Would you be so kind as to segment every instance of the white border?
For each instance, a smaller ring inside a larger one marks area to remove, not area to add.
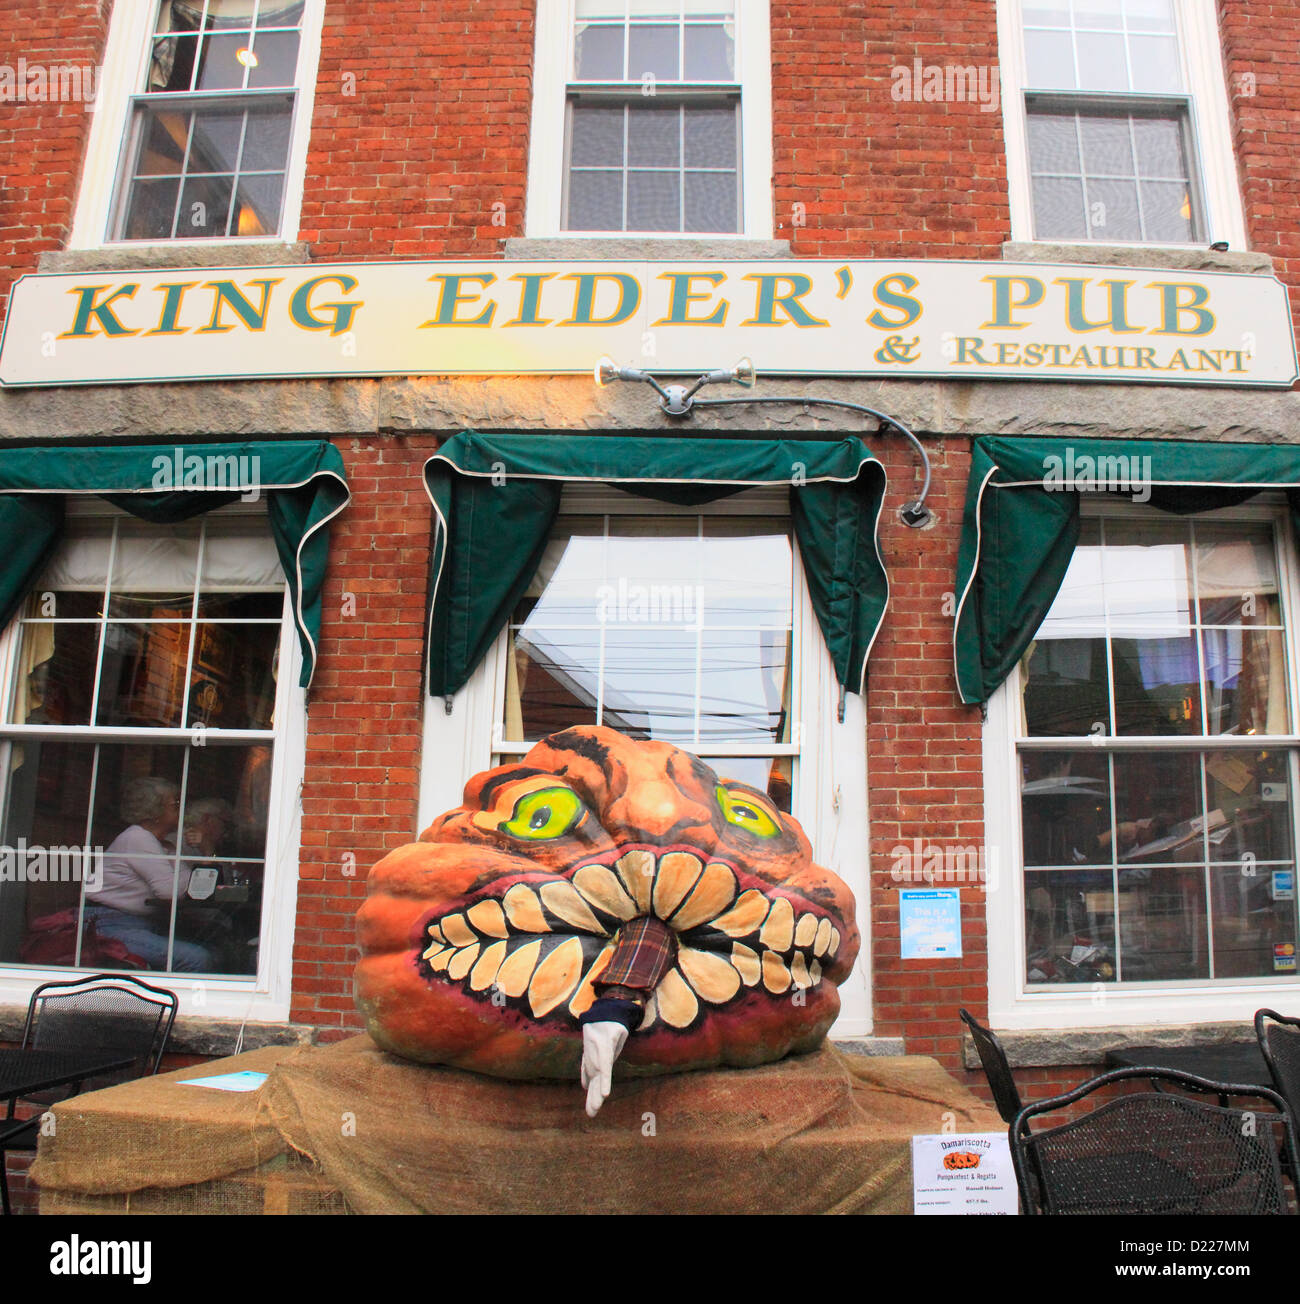
[[[1197,151],[1197,166],[1206,208],[1206,240],[1173,245],[1159,242],[1050,238],[1036,239],[1034,233],[1024,97],[1027,79],[1020,0],[997,0],[1000,82],[1013,241],[1050,244],[1109,245],[1142,248],[1203,248],[1215,241],[1227,241],[1231,249],[1241,251],[1249,248],[1231,134],[1231,112],[1224,74],[1215,0],[1175,0],[1180,55],[1191,104],[1191,128]]]
[[[1300,998],[1300,977],[1268,983],[1237,980],[1198,984],[1104,987],[1062,984],[1026,990],[1018,768],[1017,735],[1021,679],[1018,665],[989,701],[983,739],[986,855],[994,885],[987,891],[988,1011],[990,1025],[1005,1030],[1089,1028],[1134,1025],[1239,1022],[1247,1039],[1254,1014],[1261,1006],[1284,1007]],[[1268,521],[1277,527],[1280,588],[1286,602],[1288,689],[1292,720],[1297,719],[1297,655],[1300,645],[1296,623],[1300,593],[1293,558],[1295,543],[1285,509],[1240,506],[1197,515],[1192,519]],[[1169,514],[1130,506],[1125,511],[1133,519],[1170,520]],[[1114,511],[1114,505],[1084,498],[1082,506],[1088,516]]]
[[[317,71],[321,46],[325,0],[305,0],[300,42],[293,125],[279,232],[250,237],[220,237],[197,240],[109,240],[108,235],[122,164],[122,152],[129,133],[130,102],[147,75],[152,30],[158,0],[121,0],[114,4],[104,54],[68,249],[209,247],[218,248],[298,239]]]
[[[741,141],[742,231],[721,233],[608,231],[604,232],[561,230],[567,77],[574,24],[574,0],[537,0],[525,231],[526,238],[697,240],[773,239],[774,230],[772,182],[773,165],[770,26],[770,0],[737,0],[736,19],[741,95]]]

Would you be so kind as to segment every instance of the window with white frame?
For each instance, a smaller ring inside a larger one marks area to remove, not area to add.
[[[1231,152],[1216,17],[1202,0],[1002,0],[1001,69],[1016,234],[1036,239],[1179,245],[1225,239],[1241,248],[1244,239]]]
[[[988,835],[994,844],[1011,835],[1017,846],[1018,890],[991,899],[990,931],[1018,936],[994,961],[990,1002],[1002,1010],[1075,992],[1108,994],[1090,1021],[1122,1022],[1150,996],[1175,994],[1205,1015],[1229,1012],[1235,990],[1248,1007],[1260,989],[1297,980],[1296,819],[1300,756],[1295,727],[1289,570],[1281,517],[1241,508],[1190,518],[1101,508],[1088,516],[1063,586],[1017,671],[1001,690],[1002,736],[1014,746],[1015,776],[1005,796],[1015,816],[992,800]]]
[[[323,0],[156,0],[148,4],[115,7],[104,72],[72,241],[74,248],[107,241],[172,241],[276,238],[297,229]]]
[[[0,876],[0,965],[205,974],[267,988],[271,966],[262,952],[277,882],[275,850],[286,837],[282,754],[297,654],[280,561],[264,521],[227,508],[172,527],[147,523],[97,506],[70,515],[65,537],[4,640],[9,682],[0,740],[4,776],[0,860],[10,872]]]
[[[545,0],[539,5],[528,234],[587,233],[770,235],[770,115],[770,82],[766,0]]]
[[[867,937],[865,711],[859,695],[848,696],[844,722],[837,721],[835,673],[812,607],[790,520],[788,490],[749,489],[702,507],[675,506],[596,485],[566,485],[558,515],[536,574],[489,654],[446,712],[442,699],[431,699],[425,720],[419,825],[460,804],[465,783],[476,771],[516,761],[545,735],[575,725],[603,724],[633,737],[667,741],[702,758],[718,775],[748,784],[798,820],[812,843],[814,858],[844,879],[858,898],[863,937]],[[867,1035],[872,1031],[868,959],[841,988],[840,1036]]]

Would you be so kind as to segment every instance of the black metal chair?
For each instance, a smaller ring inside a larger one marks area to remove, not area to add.
[[[21,1048],[48,1051],[104,1052],[106,1059],[135,1056],[133,1064],[82,1086],[90,1090],[157,1072],[174,1022],[178,1003],[175,993],[124,974],[98,974],[75,979],[54,981],[40,985],[31,995]],[[11,1213],[5,1161],[9,1150],[35,1151],[40,1129],[40,1116],[15,1122],[18,1101],[10,1098],[4,1120],[0,1121],[0,1204],[5,1215]],[[57,1097],[26,1096],[27,1103],[47,1104]]]
[[[1027,1213],[1059,1214],[1284,1214],[1290,1210],[1279,1164],[1279,1150],[1295,1165],[1297,1137],[1283,1098],[1273,1091],[1253,1086],[1212,1082],[1189,1074],[1140,1067],[1115,1070],[1088,1081],[1073,1091],[1024,1107],[1010,1126],[1010,1139],[1017,1178]],[[1238,1102],[1230,1108],[1172,1091],[1151,1090],[1117,1095],[1079,1118],[1036,1132],[1029,1124],[1047,1113],[1063,1110],[1114,1083],[1136,1082],[1233,1097]]]
[[[994,1098],[995,1105],[1004,1122],[1011,1124],[1022,1110],[1023,1106],[1007,1057],[996,1035],[978,1021],[963,1007],[959,1012],[960,1017],[969,1029]]]
[[[1300,1126],[1300,1019],[1279,1014],[1269,1009],[1261,1009],[1255,1014],[1254,1023],[1257,1039],[1277,1090],[1286,1100],[1291,1110],[1293,1120]]]

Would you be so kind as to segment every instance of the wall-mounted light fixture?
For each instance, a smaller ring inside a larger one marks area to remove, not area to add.
[[[914,434],[896,418],[869,407],[844,400],[819,397],[790,395],[770,396],[755,395],[729,398],[695,398],[696,393],[707,384],[736,383],[751,389],[757,378],[752,361],[746,356],[730,369],[718,369],[704,373],[691,385],[663,384],[646,371],[631,367],[621,367],[606,355],[598,361],[594,370],[595,383],[601,388],[615,381],[637,381],[649,384],[661,397],[660,408],[667,416],[687,417],[695,407],[747,404],[791,404],[831,406],[862,413],[878,420],[877,435],[896,431],[911,442],[921,462],[924,472],[924,483],[917,498],[900,509],[899,518],[909,527],[918,528],[928,523],[933,515],[924,503],[931,484],[931,468],[926,450]],[[785,437],[824,438],[824,432],[784,432]]]

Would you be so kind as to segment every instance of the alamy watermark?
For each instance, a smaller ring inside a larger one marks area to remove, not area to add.
[[[981,112],[996,112],[1000,104],[1000,71],[997,65],[924,64],[918,56],[910,64],[898,64],[891,69],[891,96],[894,101],[929,102],[971,102],[979,104]]]
[[[256,454],[235,454],[203,453],[176,447],[169,454],[161,453],[152,458],[153,477],[150,483],[155,490],[238,491],[242,502],[256,501],[261,493],[260,456]]]
[[[1143,456],[1123,454],[1107,455],[1076,454],[1073,446],[1067,446],[1064,457],[1054,453],[1045,457],[1043,487],[1049,491],[1105,492],[1129,495],[1135,503],[1146,503],[1151,499],[1152,479],[1152,459],[1150,455]]]
[[[0,847],[0,882],[43,883],[82,883],[88,893],[98,892],[103,885],[103,848],[96,846],[45,846],[29,843],[20,836],[15,846]]]
[[[88,109],[95,107],[100,83],[100,69],[93,65],[47,65],[29,62],[22,56],[15,64],[0,64],[0,103],[80,103]]]
[[[703,626],[704,606],[703,586],[696,584],[635,583],[622,576],[615,584],[601,584],[596,590],[597,621],[601,624],[668,624],[699,628]]]
[[[998,882],[998,860],[996,849],[989,846],[923,842],[918,836],[909,843],[897,843],[890,851],[891,861],[890,876],[896,883],[909,884],[978,886],[987,891],[995,890]]]

